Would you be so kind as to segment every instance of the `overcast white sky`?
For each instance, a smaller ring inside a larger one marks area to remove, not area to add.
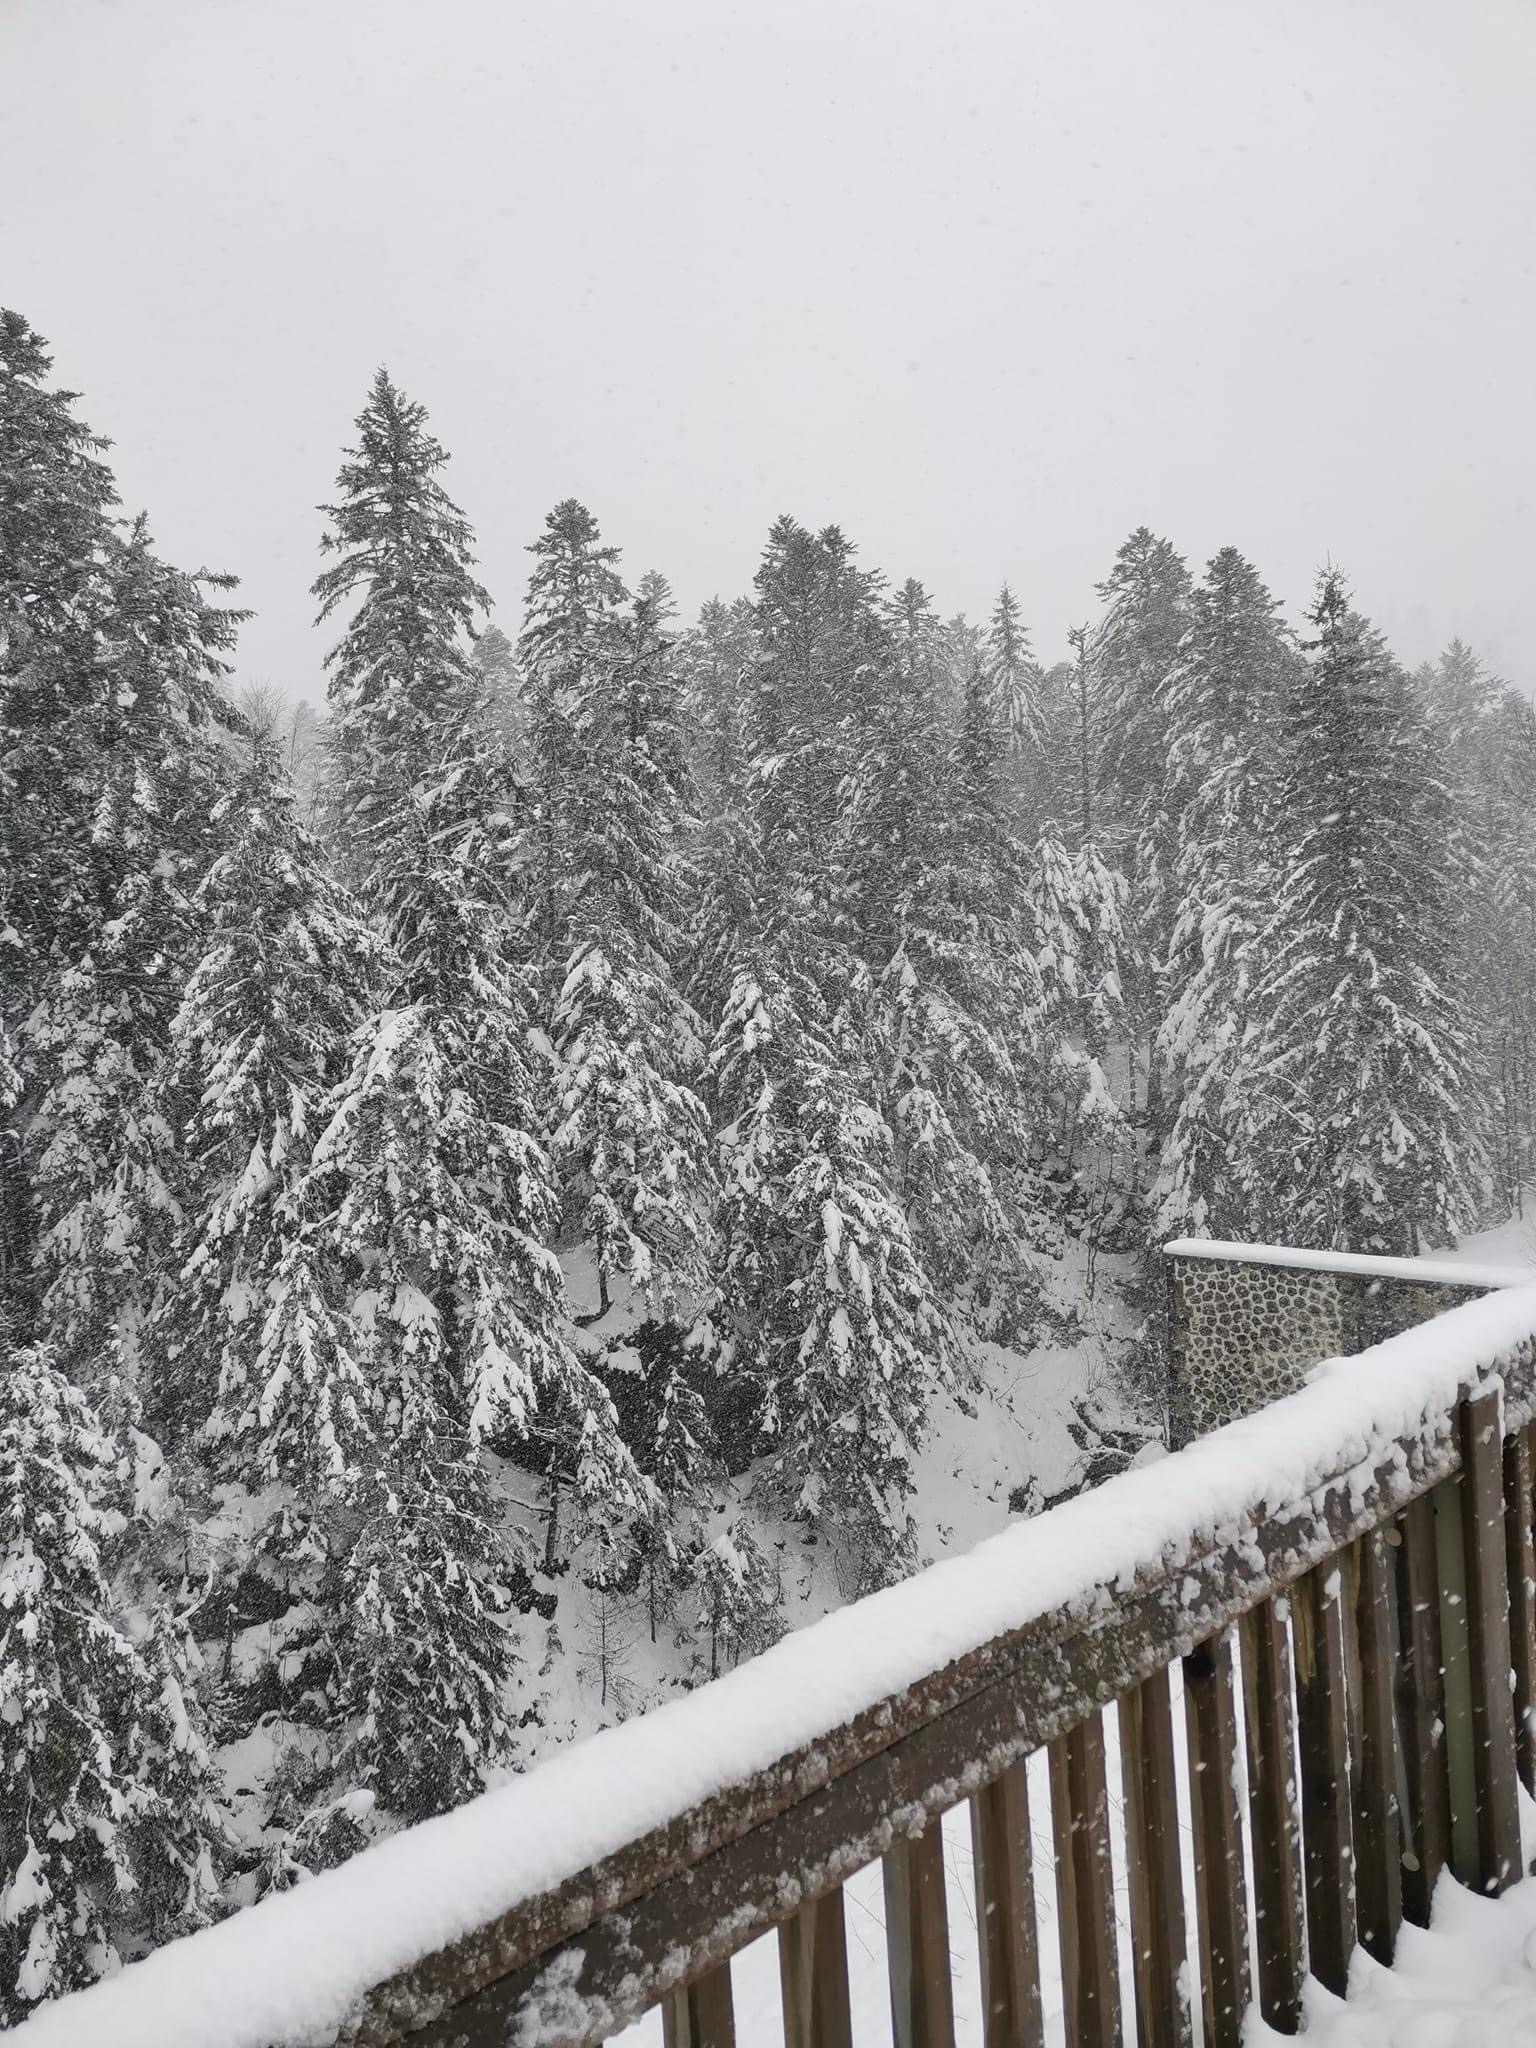
[[[168,554],[238,571],[256,615],[243,636],[242,672],[318,692],[325,638],[310,626],[319,516],[375,364],[386,361],[455,455],[448,482],[478,529],[483,576],[514,632],[527,544],[557,497],[583,496],[632,574],[663,567],[686,604],[745,590],[773,516],[843,524],[871,564],[924,578],[945,610],[982,611],[1007,575],[1052,658],[1132,525],[1162,529],[1198,564],[1229,540],[1247,551],[1294,612],[1329,554],[1410,662],[1459,633],[1527,689],[1536,675],[1536,0],[409,0],[0,0],[0,295],[42,330]]]

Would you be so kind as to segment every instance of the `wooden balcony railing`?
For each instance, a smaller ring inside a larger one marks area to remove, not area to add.
[[[564,1755],[524,1780],[159,1955],[27,2023],[21,2048],[75,2040],[100,2048],[153,2039],[169,2048],[280,2048],[326,2040],[436,2048],[584,2048],[659,2003],[674,2048],[730,2048],[734,2038],[731,1956],[776,1927],[788,2048],[849,2048],[852,2036],[842,1883],[875,1858],[883,1863],[892,2038],[902,2048],[947,2048],[955,2033],[941,1816],[970,1805],[984,2040],[992,2048],[1044,2041],[1035,1887],[1055,1885],[1058,1981],[1068,2043],[1176,2048],[1200,2025],[1209,2048],[1235,2048],[1250,2002],[1281,2032],[1297,2031],[1305,1972],[1341,1994],[1356,1943],[1389,1964],[1403,1919],[1424,1923],[1442,1870],[1491,1893],[1521,1877],[1517,1781],[1536,1791],[1536,1563],[1532,1547],[1536,1288],[1487,1297],[1333,1367],[1286,1400],[796,1636],[728,1679]],[[1027,1759],[1047,1751],[1053,1868],[1034,1867]],[[467,1930],[434,1908],[435,1888],[478,1864],[479,1914]],[[760,1756],[780,1713],[785,1751],[720,1783],[704,1750]],[[229,2020],[181,2021],[185,1985],[205,2015],[224,1989]],[[559,1832],[560,1799],[570,1799],[570,1846],[529,1834]],[[669,1805],[668,1755],[682,1790]]]

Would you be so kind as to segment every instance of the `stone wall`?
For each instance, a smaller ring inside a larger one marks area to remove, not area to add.
[[[1171,1249],[1167,1257],[1169,1286],[1170,1442],[1174,1448],[1298,1389],[1310,1368],[1330,1357],[1355,1353],[1491,1289],[1486,1279],[1448,1280],[1440,1267],[1433,1278],[1415,1279],[1401,1273],[1325,1270],[1283,1263],[1283,1252],[1250,1261]]]

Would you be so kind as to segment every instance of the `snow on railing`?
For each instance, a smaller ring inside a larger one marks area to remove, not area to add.
[[[1441,1867],[1492,1890],[1518,1876],[1515,1766],[1536,1785],[1536,1566],[1531,1547],[1531,1430],[1536,1409],[1536,1287],[1486,1295],[1351,1359],[1324,1364],[1300,1393],[823,1620],[701,1690],[558,1754],[522,1778],[39,2012],[15,2032],[19,2048],[287,2048],[329,2042],[595,2044],[661,2001],[670,2041],[720,2048],[734,2040],[729,1957],[761,1931],[780,1929],[785,2037],[798,2048],[840,2048],[850,2040],[842,1881],[882,1858],[895,2038],[945,2047],[953,2033],[940,1816],[971,1800],[986,2040],[1039,2040],[1040,2002],[1024,1759],[1048,1747],[1068,2040],[1117,2040],[1120,2008],[1103,1713],[1115,1713],[1123,1778],[1134,1998],[1146,2039],[1188,2041],[1193,1990],[1211,2048],[1236,2042],[1249,1996],[1248,1868],[1252,1875],[1259,2004],[1272,2025],[1295,2031],[1303,1968],[1339,1991],[1355,1939],[1388,1961],[1402,1914],[1421,1921]],[[1169,1666],[1179,1661],[1191,1767],[1181,1815]],[[1196,1879],[1187,1901],[1177,1839],[1186,1821],[1196,1836]],[[1198,1969],[1186,1965],[1190,1919],[1198,1931]]]

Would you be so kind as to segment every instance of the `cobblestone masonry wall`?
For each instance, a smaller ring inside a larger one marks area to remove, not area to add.
[[[1309,1369],[1328,1357],[1352,1354],[1489,1290],[1483,1285],[1453,1285],[1178,1255],[1169,1258],[1170,1441],[1175,1447],[1297,1390]]]

